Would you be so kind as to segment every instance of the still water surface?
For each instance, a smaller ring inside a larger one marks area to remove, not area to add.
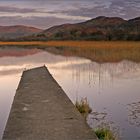
[[[35,49],[29,49],[31,50],[14,48],[13,49],[7,48],[0,49],[0,135],[1,137],[7,120],[11,105],[23,70],[45,65],[47,66],[50,72],[67,94],[74,104],[76,99],[87,98],[91,107],[93,111],[89,116],[87,121],[91,127],[95,128],[101,125],[109,125],[119,136],[121,140],[140,140],[140,64],[128,61],[124,61],[117,63],[106,63],[100,64],[91,61],[87,59],[76,57],[67,57],[56,55],[51,54],[47,52]]]

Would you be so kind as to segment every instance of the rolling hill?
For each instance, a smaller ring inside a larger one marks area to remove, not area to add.
[[[13,26],[0,26],[0,39],[2,40],[7,39],[5,40],[10,39],[21,37],[26,36],[27,36],[37,33],[41,32],[42,30],[37,28],[24,26],[22,25],[17,25]]]
[[[45,30],[38,29],[33,27],[19,26],[0,26],[0,39],[3,40],[9,40],[22,41],[27,40],[25,41],[39,40],[43,41],[50,40],[139,40],[140,42],[140,17],[134,18],[135,19],[125,20],[124,19],[117,17],[109,17],[101,16],[81,23],[71,24],[66,24],[55,26]]]
[[[140,17],[133,19],[129,20],[125,20],[121,18],[117,17],[107,17],[101,16],[87,21],[85,22],[74,24],[65,24],[57,26],[55,26],[43,31],[40,33],[34,36],[33,37],[34,40],[140,40]]]

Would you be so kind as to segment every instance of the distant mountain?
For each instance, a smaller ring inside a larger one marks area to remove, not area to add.
[[[121,18],[117,17],[107,17],[101,16],[87,21],[85,22],[74,24],[65,24],[57,26],[55,26],[43,31],[36,35],[30,37],[31,40],[140,40],[140,17],[133,19],[129,20],[125,20]]]
[[[0,39],[2,40],[7,39],[11,39],[21,37],[30,35],[41,32],[42,30],[37,28],[25,26],[19,25],[15,26],[0,26]]]
[[[19,26],[0,26],[0,39],[3,40],[7,40],[9,39],[22,41],[27,40],[54,40],[139,40],[140,42],[140,17],[134,18],[135,19],[125,20],[124,19],[117,17],[109,17],[101,16],[81,23],[73,24],[65,24],[57,26],[55,26],[45,30],[38,29],[33,27]]]

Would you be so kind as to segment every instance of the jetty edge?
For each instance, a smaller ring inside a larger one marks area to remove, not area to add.
[[[56,81],[49,72],[47,68],[44,66],[24,71],[21,78],[19,85],[16,92],[10,113],[5,130],[3,136],[2,140],[98,140],[98,139],[94,132],[90,129],[83,116],[80,114],[66,94]]]

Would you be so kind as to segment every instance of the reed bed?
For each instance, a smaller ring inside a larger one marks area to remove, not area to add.
[[[47,50],[48,51],[55,54],[58,54],[66,56],[75,56],[84,57],[89,59],[100,63],[107,62],[116,62],[124,60],[128,60],[136,62],[140,62],[140,41],[97,41],[48,41],[44,42],[40,41],[25,41],[23,42],[0,42],[0,46],[20,46],[29,47],[27,48],[33,47]]]

